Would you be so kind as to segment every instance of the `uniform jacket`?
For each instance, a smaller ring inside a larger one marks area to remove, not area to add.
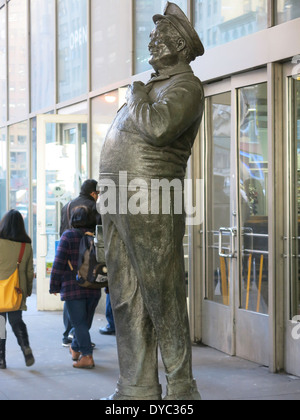
[[[8,240],[0,239],[0,279],[7,279],[11,275],[12,275],[16,268],[21,246],[21,243],[15,242]],[[23,294],[23,298],[20,310],[27,310],[26,302],[26,298],[32,294],[32,290],[34,274],[33,265],[33,253],[31,244],[26,244],[24,255],[21,263],[19,268],[20,286],[22,290]]]
[[[172,69],[169,74],[159,75],[153,75],[152,79],[147,83],[145,92],[133,93],[127,103],[119,111],[108,133],[101,153],[100,172],[100,185],[102,179],[109,178],[114,179],[117,184],[120,171],[126,171],[129,178],[163,178],[172,179],[176,178],[183,179],[185,175],[187,163],[197,134],[203,113],[204,101],[203,87],[199,79],[194,74],[189,64],[181,64]]]

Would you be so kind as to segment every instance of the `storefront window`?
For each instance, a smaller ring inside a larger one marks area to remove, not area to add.
[[[58,0],[58,96],[59,103],[84,94],[87,90],[87,48],[88,39],[87,18],[87,4],[86,0]]]
[[[7,169],[7,150],[6,133],[6,129],[2,128],[4,129],[0,129],[0,198],[0,219],[2,218],[6,211],[6,191]]]
[[[242,0],[238,1],[234,0],[195,0],[194,4],[195,28],[199,35],[206,49],[209,49],[227,43],[231,41],[251,34],[267,28],[267,12],[268,0]]]
[[[121,88],[119,89],[93,99],[92,102],[92,177],[98,181],[99,175],[99,169],[100,155],[103,144],[104,141],[109,128],[115,117],[119,108],[125,103],[125,94],[128,88]]]
[[[31,14],[31,111],[33,112],[53,105],[55,101],[54,88],[54,70],[55,26],[55,13],[54,0],[31,0],[30,6]]]
[[[10,175],[10,198],[9,207],[20,211],[23,217],[27,231],[29,226],[29,161],[30,163],[29,154],[28,123],[23,121],[22,123],[16,124],[9,127],[9,153]]]
[[[8,42],[9,46],[8,50],[9,68],[9,119],[11,120],[25,117],[27,112],[27,93],[28,89],[27,76],[28,71],[27,66],[27,2],[23,0],[13,0],[8,3]]]
[[[123,80],[131,76],[131,51],[132,47],[131,42],[131,5],[131,0],[111,0],[108,2],[102,2],[98,0],[92,0],[91,5],[92,9],[91,16],[91,20],[92,34],[91,38],[92,46],[92,91],[105,86],[114,83],[119,80]]]
[[[277,0],[277,24],[280,24],[300,17],[300,4],[299,0]]]
[[[136,0],[135,13],[135,49],[136,53],[135,60],[135,74],[149,70],[151,67],[148,62],[149,58],[149,53],[148,49],[149,39],[150,34],[154,27],[154,24],[151,18],[156,14],[162,13],[164,9],[166,2],[165,0]],[[179,0],[175,3],[187,14],[187,0]]]
[[[6,27],[5,23],[6,19],[6,11],[4,7],[0,11],[0,125],[5,122],[7,118],[6,113]],[[1,1],[0,4],[1,7]]]

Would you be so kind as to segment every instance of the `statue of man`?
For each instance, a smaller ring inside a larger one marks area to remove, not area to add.
[[[130,213],[124,203],[124,196],[129,204],[134,192],[123,180],[130,182],[136,179],[143,180],[141,188],[153,198],[153,180],[180,180],[182,186],[191,150],[201,122],[204,104],[203,84],[195,76],[189,64],[195,58],[204,54],[204,48],[196,32],[183,12],[177,5],[168,2],[163,15],[154,15],[155,28],[150,36],[149,50],[151,56],[149,61],[155,71],[148,83],[135,82],[128,90],[126,104],[119,111],[108,133],[101,153],[100,172],[100,184],[102,195],[102,218],[111,298],[116,328],[120,375],[116,391],[109,399],[116,400],[161,400],[162,390],[158,377],[158,346],[164,364],[167,381],[167,392],[164,399],[175,400],[191,400],[201,399],[192,372],[191,343],[186,301],[184,260],[183,255],[183,239],[185,231],[185,214],[174,210],[175,191],[170,196],[170,212],[163,211],[160,204],[157,212],[151,212],[153,203],[149,199],[147,211]],[[112,181],[116,186],[116,212],[104,212],[105,192]],[[160,188],[159,197],[163,198]]]

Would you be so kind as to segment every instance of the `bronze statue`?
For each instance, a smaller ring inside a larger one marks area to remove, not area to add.
[[[179,180],[182,185],[185,176],[188,159],[202,118],[204,99],[202,83],[195,76],[189,64],[195,58],[204,54],[204,48],[196,32],[183,12],[177,5],[168,2],[163,15],[154,15],[155,28],[150,36],[149,52],[151,56],[149,61],[155,71],[148,83],[135,82],[128,90],[126,104],[119,111],[108,133],[101,153],[100,172],[101,202],[106,258],[109,275],[109,285],[115,321],[120,371],[120,376],[115,393],[108,399],[117,400],[161,400],[162,392],[158,377],[158,346],[164,364],[167,380],[166,400],[191,400],[201,399],[192,372],[191,343],[186,301],[185,278],[183,259],[183,238],[185,231],[185,213],[174,211],[175,191],[170,193],[170,212],[162,211],[161,205],[152,202],[163,197],[163,193],[159,187],[153,196],[154,180]],[[130,204],[137,194],[132,185],[137,185],[140,200],[144,196],[146,205],[140,207],[141,211],[130,212]],[[105,194],[112,185],[116,185],[114,211],[105,211],[108,198],[113,196]],[[153,213],[153,208],[160,209]]]

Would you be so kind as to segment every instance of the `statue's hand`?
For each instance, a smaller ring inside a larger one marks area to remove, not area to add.
[[[126,100],[128,101],[131,97],[133,95],[141,93],[145,94],[146,93],[147,95],[147,90],[144,83],[139,81],[138,82],[134,82],[133,84],[129,86],[126,95]]]

